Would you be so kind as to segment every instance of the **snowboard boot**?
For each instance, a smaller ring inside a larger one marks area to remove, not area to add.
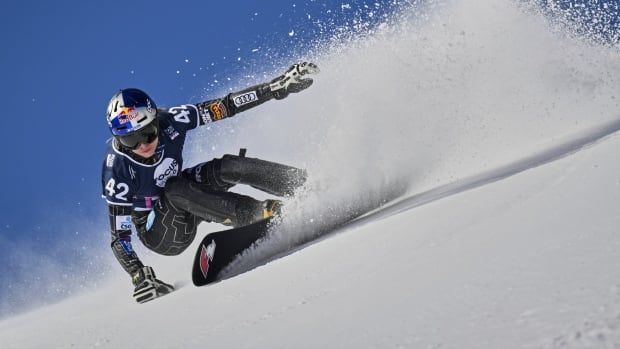
[[[263,201],[262,206],[263,206],[263,210],[262,214],[264,220],[265,219],[273,217],[278,217],[281,215],[282,205],[282,201],[278,200],[270,199],[266,199],[268,200]]]
[[[262,201],[258,201],[252,198],[247,198],[250,200],[242,200],[238,202],[237,207],[235,220],[230,222],[230,225],[237,227],[249,225],[268,218],[279,216],[281,213],[282,202],[279,200],[269,199]]]
[[[174,290],[173,286],[165,283],[157,279],[152,268],[148,266],[145,266],[132,276],[132,280],[135,287],[133,295],[134,299],[139,303],[143,303],[172,292]]]

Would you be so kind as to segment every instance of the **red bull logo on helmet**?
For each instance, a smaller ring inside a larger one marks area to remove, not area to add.
[[[121,107],[118,113],[117,112],[117,117],[121,125],[135,119],[139,117],[140,113],[133,107]]]

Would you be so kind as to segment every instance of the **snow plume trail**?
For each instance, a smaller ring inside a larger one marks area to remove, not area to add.
[[[291,61],[311,59],[318,63],[322,70],[311,89],[280,102],[267,104],[246,113],[217,131],[227,136],[211,150],[216,153],[235,152],[237,147],[248,147],[249,155],[307,168],[310,174],[307,193],[289,203],[286,214],[300,227],[315,223],[310,220],[349,211],[346,207],[381,201],[404,193],[415,194],[477,174],[552,146],[570,135],[615,120],[620,109],[620,63],[617,46],[599,45],[581,37],[561,34],[543,15],[520,3],[492,0],[463,0],[444,2],[430,2],[401,12],[398,20],[381,24],[360,38],[336,36],[332,41],[321,44],[312,57],[291,57]],[[269,245],[245,257],[250,260],[286,250],[291,238],[276,238]],[[295,234],[294,228],[286,233]]]
[[[354,225],[364,224],[366,222],[386,218],[404,211],[430,203],[448,196],[453,195],[504,179],[527,170],[546,164],[570,155],[584,148],[599,142],[607,137],[620,131],[620,118],[579,135],[573,136],[567,141],[542,151],[485,172],[431,189],[399,200],[377,211],[356,220]]]

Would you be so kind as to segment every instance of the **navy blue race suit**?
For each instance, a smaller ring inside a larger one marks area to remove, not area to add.
[[[103,197],[107,200],[113,252],[124,269],[132,276],[144,266],[131,246],[132,229],[136,231],[139,238],[149,249],[164,255],[177,255],[184,251],[194,240],[198,224],[203,221],[211,221],[236,226],[248,224],[258,219],[257,212],[261,212],[263,203],[248,196],[227,192],[231,187],[238,183],[246,184],[278,196],[292,195],[295,188],[303,184],[306,178],[304,170],[267,161],[229,154],[184,170],[182,154],[187,132],[197,127],[224,119],[274,98],[280,99],[284,97],[272,92],[268,83],[248,88],[221,98],[194,104],[181,105],[157,112],[156,121],[158,125],[158,144],[155,155],[149,158],[143,158],[125,148],[114,137],[109,144],[103,161],[102,176]]]

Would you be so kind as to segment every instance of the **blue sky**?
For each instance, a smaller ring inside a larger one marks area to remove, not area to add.
[[[0,234],[25,239],[31,234],[61,234],[67,217],[105,215],[100,197],[100,163],[105,140],[110,136],[103,117],[107,101],[117,89],[130,86],[144,89],[161,105],[173,105],[208,97],[217,97],[215,92],[235,83],[230,81],[213,82],[219,76],[236,76],[240,70],[252,71],[252,65],[260,72],[265,63],[286,66],[282,59],[290,49],[306,46],[321,30],[316,22],[342,23],[363,5],[363,1],[307,1],[298,4],[288,1],[253,2],[243,1],[184,1],[155,3],[150,1],[111,1],[86,3],[75,1],[46,2],[9,0],[2,3],[0,14],[0,40],[2,44],[0,86],[5,124],[1,143],[5,164],[1,173]]]

